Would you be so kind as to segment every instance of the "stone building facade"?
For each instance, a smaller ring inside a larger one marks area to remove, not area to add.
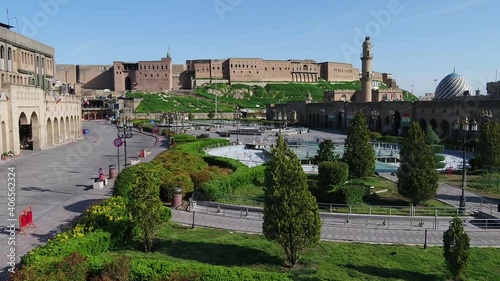
[[[134,90],[141,91],[168,91],[177,90],[183,88],[190,88],[189,82],[185,75],[187,65],[173,64],[171,58],[168,56],[159,60],[149,61],[130,62],[116,61],[111,65],[82,65],[60,64],[56,66],[56,76],[58,80],[67,85],[78,93],[86,92],[86,90],[108,90],[114,92],[122,92]]]
[[[50,89],[54,75],[54,48],[33,40],[11,31],[8,25],[0,24],[0,71],[1,75],[0,94],[0,153],[12,152],[14,154],[20,154],[22,149],[40,150],[79,138],[82,134],[81,127],[81,100],[74,96],[59,96]]]
[[[323,62],[319,63],[313,60],[264,60],[260,58],[230,58],[228,59],[210,59],[190,60],[186,61],[187,69],[190,79],[201,80],[192,84],[200,85],[209,81],[219,80],[230,83],[281,83],[285,82],[314,83],[322,79],[329,82],[356,81],[360,79],[360,71],[351,64],[336,62]],[[386,73],[373,72],[373,79],[385,83],[389,83],[390,87],[397,88],[397,84],[390,74]]]
[[[409,102],[403,101],[387,102],[383,101],[375,102],[362,102],[334,101],[321,103],[297,102],[290,102],[286,104],[275,104],[266,106],[266,119],[275,120],[277,115],[286,116],[288,124],[301,124],[312,128],[345,130],[349,127],[349,123],[355,113],[359,111],[363,112],[372,131],[395,135],[405,135],[412,122],[418,122],[422,128],[426,128],[429,123],[440,138],[456,138],[461,132],[453,131],[453,124],[458,120],[463,120],[467,117],[470,121],[475,120],[479,123],[479,131],[481,128],[481,124],[489,118],[483,113],[491,111],[491,117],[496,120],[500,120],[500,96],[470,96],[468,97],[457,97],[453,99],[433,101],[417,101]]]

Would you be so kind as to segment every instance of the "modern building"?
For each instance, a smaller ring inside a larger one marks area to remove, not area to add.
[[[62,95],[52,88],[54,75],[55,57],[54,48],[16,33],[10,30],[11,26],[4,24],[0,24],[0,75],[1,79],[0,92],[0,153],[7,153],[20,154],[23,149],[36,150],[43,149],[73,140],[81,136],[81,99],[71,95]]]

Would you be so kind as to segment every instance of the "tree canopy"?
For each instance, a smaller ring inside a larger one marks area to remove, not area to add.
[[[335,153],[335,145],[333,141],[329,139],[327,139],[322,142],[321,142],[319,146],[319,150],[317,150],[317,153],[312,159],[313,164],[318,165],[322,162],[334,162],[338,160],[339,160],[339,156]]]
[[[484,165],[500,166],[500,124],[496,121],[489,121],[484,124],[481,128],[481,132],[479,138],[479,142],[476,151],[479,165],[483,166]]]
[[[435,159],[430,147],[426,143],[424,137],[424,133],[418,123],[413,122],[406,137],[404,138],[400,153],[400,166],[397,173],[398,179],[397,187],[400,194],[409,199],[414,206],[418,205],[422,202],[429,200],[435,196],[438,186],[439,175],[435,167]]]
[[[349,126],[346,140],[345,141],[345,145],[343,159],[349,166],[349,176],[358,178],[370,176],[374,174],[375,170],[375,152],[371,143],[370,142],[370,138],[371,134],[367,124],[366,118],[362,112],[358,111],[354,116]]]
[[[306,247],[319,241],[321,225],[318,208],[316,200],[309,190],[307,183],[307,178],[299,160],[293,151],[286,144],[280,135],[277,140],[276,147],[272,147],[272,157],[268,163],[265,174],[265,191],[263,232],[266,238],[277,242],[283,247],[290,267],[294,267],[297,263],[303,251]]]

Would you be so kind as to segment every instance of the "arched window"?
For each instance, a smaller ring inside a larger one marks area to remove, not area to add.
[[[5,49],[3,45],[0,47],[0,58],[3,59],[5,58]]]
[[[12,59],[12,49],[9,47],[8,49],[7,58],[9,61]]]

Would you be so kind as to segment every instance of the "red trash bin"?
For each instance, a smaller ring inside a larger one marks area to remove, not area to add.
[[[172,203],[172,208],[176,208],[182,205],[182,189],[180,188],[175,188],[173,192]]]

